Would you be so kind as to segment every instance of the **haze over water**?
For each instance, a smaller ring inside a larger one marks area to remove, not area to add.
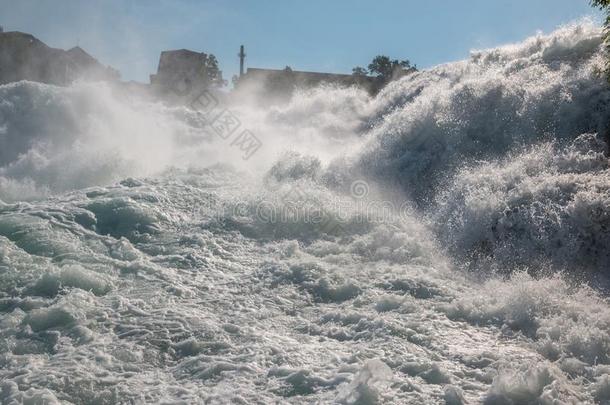
[[[604,62],[600,28],[585,22],[502,47],[473,53],[468,59],[402,77],[373,98],[361,90],[324,87],[298,93],[287,105],[265,107],[243,100],[228,107],[262,144],[248,160],[234,143],[205,128],[197,111],[131,97],[107,85],[79,83],[65,88],[24,81],[0,87],[0,403],[461,403],[590,403],[610,401],[610,309],[607,293],[607,270],[610,263],[610,174],[602,140],[595,135],[608,121],[610,93],[598,71]]]

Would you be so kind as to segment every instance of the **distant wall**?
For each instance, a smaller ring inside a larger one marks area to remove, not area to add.
[[[290,96],[294,90],[298,88],[305,89],[316,87],[323,84],[329,84],[348,87],[351,86],[358,86],[372,93],[377,92],[382,85],[377,78],[368,76],[362,76],[316,72],[296,71],[286,69],[282,70],[272,69],[248,68],[246,73],[237,82],[236,91],[251,90],[257,93],[268,98],[285,98]]]

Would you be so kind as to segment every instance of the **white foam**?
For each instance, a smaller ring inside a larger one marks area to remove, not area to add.
[[[288,104],[268,109],[237,102],[229,106],[263,142],[263,148],[248,162],[224,139],[200,131],[201,117],[191,110],[122,97],[106,86],[79,84],[66,89],[24,82],[0,87],[0,199],[0,272],[0,402],[147,403],[585,403],[607,400],[610,369],[610,307],[599,280],[608,263],[608,168],[600,153],[604,145],[590,133],[605,117],[606,84],[592,73],[601,60],[599,29],[585,23],[499,49],[475,52],[469,60],[437,67],[391,84],[374,100],[356,89],[321,88],[299,94]],[[322,214],[322,222],[300,215],[299,204]],[[271,219],[258,209],[262,204],[284,214]],[[395,207],[374,205],[381,200]]]

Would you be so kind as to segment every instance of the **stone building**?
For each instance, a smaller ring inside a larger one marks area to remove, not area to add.
[[[272,69],[248,68],[244,74],[237,80],[235,89],[237,93],[243,92],[271,102],[284,100],[290,97],[296,89],[310,89],[324,84],[343,87],[357,86],[367,91],[372,94],[378,91],[382,85],[378,78],[369,76],[318,72],[296,71],[287,67],[286,69]]]
[[[248,68],[246,72],[242,77],[245,83],[251,80],[258,81],[265,81],[267,86],[281,85],[288,83],[296,87],[307,88],[315,87],[324,84],[334,84],[346,86],[350,86],[357,85],[366,87],[371,86],[374,82],[373,77],[365,76],[359,76],[348,74],[341,74],[317,72],[297,71],[290,69],[281,69],[283,70],[274,69]]]
[[[0,37],[0,85],[21,80],[26,80],[58,85],[67,85],[77,80],[90,80],[117,81],[121,78],[118,71],[101,64],[94,58],[78,47],[66,51],[49,47],[41,41],[29,34],[18,32],[1,32]]]
[[[296,71],[288,67],[284,69],[272,69],[250,68],[244,73],[245,50],[243,44],[238,55],[240,59],[240,75],[235,80],[235,92],[237,96],[244,95],[254,96],[259,99],[273,102],[282,101],[290,97],[296,89],[308,89],[326,84],[345,87],[356,86],[364,89],[372,94],[378,92],[383,86],[381,79],[365,75],[339,74],[318,72]]]
[[[194,94],[210,87],[215,79],[213,73],[208,70],[211,55],[192,51],[185,49],[178,50],[162,51],[160,58],[157,73],[150,75],[150,80],[153,92],[158,95],[171,99],[173,98],[178,99],[186,98]],[[222,73],[218,70],[218,76],[222,78]]]

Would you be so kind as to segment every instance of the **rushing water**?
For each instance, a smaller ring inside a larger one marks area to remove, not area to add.
[[[610,174],[602,140],[594,135],[608,123],[610,93],[597,72],[603,61],[599,29],[585,23],[501,48],[472,53],[470,59],[437,67],[394,82],[374,99],[355,89],[322,88],[296,95],[288,105],[264,108],[241,102],[228,108],[262,144],[246,161],[234,137],[225,139],[203,124],[200,112],[148,102],[95,83],[63,88],[24,82],[0,86],[0,403],[18,403],[414,403],[560,404],[610,401],[610,309],[606,281],[610,260]]]

